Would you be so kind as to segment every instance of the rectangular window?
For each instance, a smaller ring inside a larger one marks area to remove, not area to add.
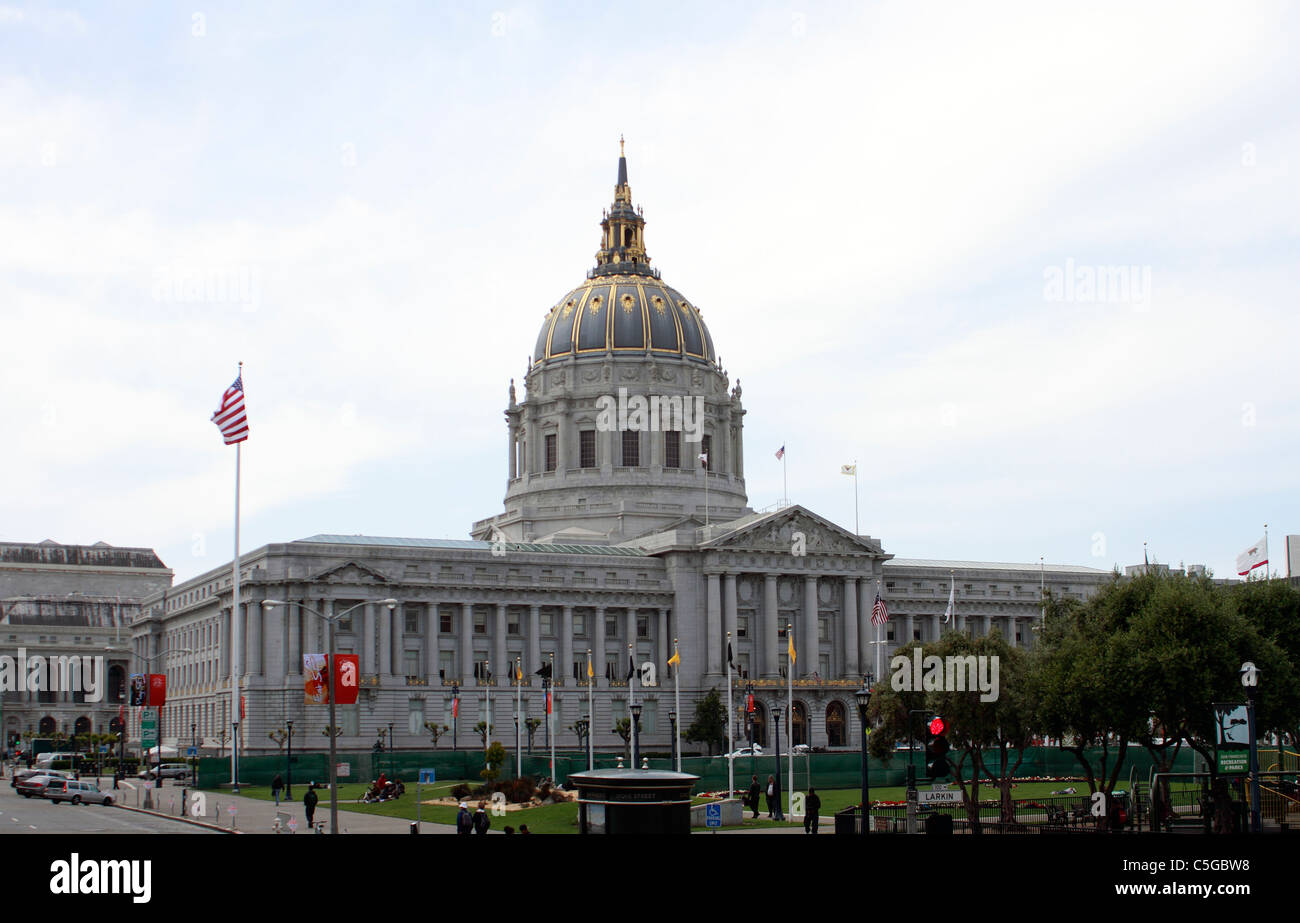
[[[657,701],[652,700],[648,700],[643,703],[642,714],[640,720],[640,735],[651,734],[655,732],[657,721]],[[644,751],[644,742],[641,747]]]
[[[449,682],[456,678],[454,663],[454,651],[439,651],[439,665],[440,681]]]
[[[474,613],[473,618],[473,629],[475,634],[487,634],[487,618],[486,613]]]
[[[818,641],[825,641],[829,640],[829,619],[824,617],[818,619]]]
[[[420,618],[418,612],[407,611],[404,615],[405,634],[418,634],[420,629]]]
[[[650,635],[649,628],[650,621],[648,616],[638,616],[636,621],[637,637],[641,639],[649,638]]]
[[[917,641],[921,640],[921,629],[917,628],[913,630],[913,640]]]
[[[893,627],[890,627],[887,631],[887,641],[895,641],[895,631]]]
[[[337,620],[337,630],[345,632],[349,632],[353,631],[353,616],[350,614]]]
[[[439,631],[442,633],[453,633],[453,616],[449,614],[439,614]]]
[[[572,675],[575,680],[584,683],[587,681],[586,670],[586,661],[585,660],[575,660],[573,663]]]
[[[414,680],[418,678],[420,670],[419,666],[420,662],[419,652],[414,650],[406,650],[403,655],[404,669],[405,676],[410,680]]]
[[[613,615],[606,615],[605,620],[605,632],[607,638],[618,638],[618,617]]]
[[[417,699],[412,699],[409,704],[408,717],[408,733],[414,736],[425,734],[424,723],[424,704],[423,700]]]
[[[630,718],[627,701],[622,699],[614,699],[611,703],[611,715],[614,723],[617,724],[621,720]]]
[[[626,467],[639,467],[639,432],[634,430],[624,430],[622,434],[622,465]]]
[[[587,634],[587,629],[586,614],[573,614],[573,633],[575,637],[585,637]]]
[[[540,614],[539,621],[539,627],[540,631],[543,636],[550,636],[554,635],[554,618],[552,613],[545,612]]]
[[[556,434],[547,434],[545,437],[545,471],[550,472],[555,471],[557,466],[557,461]]]
[[[517,611],[507,610],[507,633],[513,636],[517,636],[521,634],[520,623],[520,617]]]
[[[607,679],[611,681],[621,682],[626,678],[626,673],[620,669],[620,657],[616,654],[606,654],[606,659],[605,674]]]
[[[342,730],[342,737],[356,737],[359,733],[359,704],[350,706],[336,706],[336,713],[339,719],[339,726]]]
[[[744,638],[748,638],[749,616],[737,616],[737,628],[736,635],[738,639]]]
[[[831,671],[829,655],[824,654],[819,656],[819,671],[822,679],[829,679]]]
[[[594,430],[583,430],[579,432],[580,448],[580,468],[596,468],[596,434]]]
[[[680,431],[665,431],[663,435],[664,439],[664,467],[669,468],[681,468]]]
[[[741,678],[748,678],[750,674],[750,654],[739,654],[737,659],[741,672]]]
[[[715,464],[711,447],[711,435],[703,435],[701,440],[700,453],[706,456],[706,460],[700,464],[708,471],[715,470]]]

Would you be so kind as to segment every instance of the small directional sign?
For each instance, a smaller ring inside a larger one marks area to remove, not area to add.
[[[436,773],[434,768],[427,768],[425,769],[420,769],[418,782],[423,785],[428,784],[434,784],[436,780]]]
[[[722,807],[721,803],[715,802],[706,805],[706,827],[713,828],[718,828],[722,826]]]

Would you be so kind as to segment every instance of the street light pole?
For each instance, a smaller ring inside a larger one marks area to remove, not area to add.
[[[864,676],[863,688],[855,694],[857,701],[862,731],[861,738],[861,787],[863,828],[861,832],[865,835],[869,832],[870,820],[869,782],[868,744],[868,708],[872,692]]]
[[[338,734],[335,685],[333,674],[336,656],[335,647],[335,623],[355,610],[370,603],[362,602],[340,612],[327,615],[300,603],[300,608],[327,621],[327,638],[328,656],[326,668],[330,675],[328,700],[329,714],[328,736],[329,740],[330,820],[330,835],[338,834],[337,763],[337,746],[336,742]],[[378,600],[379,604],[387,606],[391,612],[398,604],[398,600],[391,598]],[[262,600],[262,607],[284,606],[288,604],[281,600],[269,600]]]
[[[292,801],[292,752],[293,720],[290,719],[286,721],[288,739],[287,744],[288,750],[287,754],[285,798]]]

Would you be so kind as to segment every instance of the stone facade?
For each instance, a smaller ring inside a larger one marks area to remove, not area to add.
[[[766,744],[772,710],[784,708],[788,681],[794,686],[794,742],[833,747],[851,745],[857,721],[853,693],[892,649],[911,637],[937,638],[950,579],[957,585],[957,628],[982,633],[997,629],[1029,647],[1044,588],[1085,596],[1110,574],[1086,568],[892,560],[879,539],[851,533],[797,504],[754,513],[744,489],[742,388],[729,382],[698,309],[650,270],[641,212],[632,206],[625,159],[621,158],[614,205],[603,215],[601,246],[587,281],[549,308],[525,377],[525,400],[508,390],[505,511],[474,523],[469,541],[325,535],[259,548],[242,557],[241,600],[232,600],[229,564],[147,599],[132,638],[141,657],[171,649],[166,728],[194,729],[210,746],[229,730],[232,672],[245,702],[239,732],[245,752],[275,750],[270,734],[294,721],[297,747],[324,746],[325,707],[304,705],[302,655],[326,650],[326,619],[351,613],[337,624],[336,650],[360,656],[361,701],[339,709],[343,748],[367,747],[390,728],[397,747],[431,746],[424,722],[452,725],[453,688],[461,692],[455,746],[479,747],[474,728],[494,697],[494,738],[512,744],[515,695],[524,698],[524,715],[539,718],[545,706],[537,671],[554,662],[559,745],[578,746],[572,726],[595,703],[594,741],[599,748],[622,747],[613,724],[628,713],[628,655],[652,682],[640,685],[643,751],[669,751],[675,682],[667,659],[680,651],[681,724],[690,725],[697,697],[735,678],[736,740],[745,737],[739,705],[751,688],[756,702],[756,737]],[[681,429],[601,421],[602,400],[621,399],[620,388],[631,397],[688,401],[701,408],[697,443],[683,439]],[[895,618],[880,639],[870,617],[877,591],[890,602]],[[245,649],[231,666],[231,609],[244,621]],[[507,678],[517,663],[526,677],[518,693]],[[587,651],[593,661],[594,686],[586,685]],[[797,659],[789,669],[790,631]]]
[[[131,667],[129,651],[131,623],[140,611],[140,598],[158,593],[171,584],[172,573],[150,549],[112,547],[102,543],[90,546],[68,545],[49,542],[0,544],[0,656],[83,657],[104,657],[105,679],[102,701],[90,703],[82,693],[66,690],[0,692],[0,722],[7,747],[28,731],[39,737],[57,732],[66,734],[115,731],[126,677]]]

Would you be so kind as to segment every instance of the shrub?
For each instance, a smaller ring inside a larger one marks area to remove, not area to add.
[[[452,788],[450,792],[451,796],[456,799],[462,801],[472,796],[472,791],[470,785],[466,783],[460,783]]]

